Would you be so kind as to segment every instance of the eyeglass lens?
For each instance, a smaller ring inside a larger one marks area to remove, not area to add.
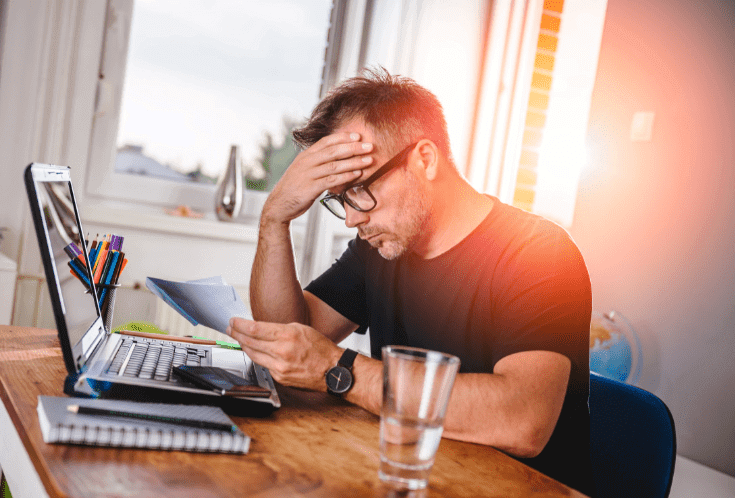
[[[340,199],[335,197],[325,197],[321,202],[330,212],[339,218],[344,220],[346,217],[346,211]]]
[[[375,200],[366,189],[359,185],[357,185],[345,191],[341,197],[328,197],[322,200],[324,205],[335,215],[343,219],[346,217],[346,211],[342,199],[356,210],[366,212],[374,208],[376,204]]]

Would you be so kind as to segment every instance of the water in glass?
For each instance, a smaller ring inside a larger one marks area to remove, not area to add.
[[[416,419],[384,415],[381,419],[380,434],[381,447],[380,456],[381,460],[379,474],[380,479],[408,489],[420,489],[426,487],[436,451],[439,445],[443,428],[442,424],[436,425],[430,425]]]

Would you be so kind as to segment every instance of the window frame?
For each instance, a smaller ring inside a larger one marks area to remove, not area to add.
[[[181,184],[161,179],[115,172],[113,167],[120,116],[123,88],[127,66],[127,59],[133,11],[133,0],[108,0],[104,26],[104,34],[100,66],[97,84],[89,160],[87,170],[86,193],[91,196],[107,199],[161,205],[172,205],[185,204],[197,210],[210,210],[214,204],[215,187],[210,185]]]
[[[86,171],[85,193],[100,200],[107,200],[140,203],[160,207],[185,205],[197,211],[209,213],[214,209],[216,185],[192,182],[180,182],[147,176],[115,172],[114,165],[117,148],[116,144],[120,120],[123,89],[126,72],[134,4],[134,0],[107,0],[103,42],[96,94],[88,163]],[[267,193],[256,191],[247,192],[258,198],[257,202],[247,203],[243,205],[258,209]],[[259,212],[243,213],[245,220],[255,223]]]

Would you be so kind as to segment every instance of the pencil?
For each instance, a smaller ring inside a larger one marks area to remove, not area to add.
[[[172,336],[167,334],[154,333],[138,331],[123,330],[119,330],[118,333],[125,335],[158,339],[196,344],[209,345],[217,345],[217,342],[214,340],[193,338],[193,337]]]
[[[200,428],[209,429],[232,432],[236,432],[238,429],[235,425],[208,421],[150,414],[129,412],[76,405],[70,405],[66,407],[69,412],[85,415],[98,415],[158,422]]]

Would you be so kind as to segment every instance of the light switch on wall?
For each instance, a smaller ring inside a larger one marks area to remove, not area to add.
[[[652,131],[655,114],[654,112],[636,112],[633,116],[631,127],[631,141],[636,142],[650,142],[652,138]]]

